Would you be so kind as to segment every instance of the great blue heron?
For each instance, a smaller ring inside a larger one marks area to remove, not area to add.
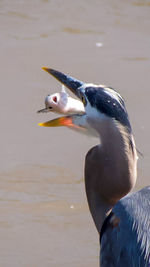
[[[139,191],[131,194],[129,193],[135,184],[137,175],[137,154],[135,144],[129,119],[123,99],[114,89],[102,86],[84,83],[60,72],[52,69],[45,68],[45,70],[67,87],[82,101],[85,107],[85,114],[80,115],[76,114],[56,119],[56,120],[40,124],[42,126],[55,126],[64,125],[72,127],[91,128],[95,130],[100,138],[100,145],[95,146],[87,153],[85,161],[85,185],[88,202],[91,213],[100,237],[101,246],[100,251],[100,265],[109,267],[113,266],[118,267],[146,267],[150,266],[150,187],[146,187]]]

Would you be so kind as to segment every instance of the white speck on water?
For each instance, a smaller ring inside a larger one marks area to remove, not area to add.
[[[98,48],[103,47],[103,43],[99,42],[96,42],[96,47],[100,47]]]

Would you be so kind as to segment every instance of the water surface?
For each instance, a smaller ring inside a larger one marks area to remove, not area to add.
[[[98,267],[99,243],[98,236],[87,206],[83,177],[84,158],[86,153],[91,146],[96,144],[98,140],[83,136],[63,128],[59,129],[47,129],[38,127],[37,123],[55,117],[51,114],[37,115],[36,111],[43,107],[45,95],[61,90],[61,85],[41,69],[42,66],[50,66],[84,81],[110,85],[118,90],[126,100],[126,104],[129,112],[138,149],[143,153],[143,157],[139,157],[137,189],[149,184],[149,175],[150,149],[149,145],[150,127],[149,121],[150,107],[149,102],[150,92],[149,88],[150,82],[150,2],[142,0],[122,1],[113,0],[105,1],[87,1],[33,0],[29,1],[19,0],[1,0],[0,5],[0,59],[1,87],[0,110],[1,117],[0,162],[0,266],[7,267],[33,266],[80,267]]]

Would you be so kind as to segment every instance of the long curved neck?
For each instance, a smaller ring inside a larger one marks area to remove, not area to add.
[[[90,210],[97,229],[99,233],[104,220],[110,212],[112,208],[118,200],[127,194],[134,186],[136,181],[136,177],[137,157],[133,136],[129,134],[125,128],[119,124],[112,120],[108,119],[99,125],[99,129],[95,129],[100,133],[101,145],[95,146],[87,153],[85,163],[85,184],[87,197]]]

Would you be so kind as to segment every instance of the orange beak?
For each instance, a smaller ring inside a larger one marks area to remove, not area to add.
[[[51,127],[66,126],[74,126],[72,117],[71,116],[68,116],[64,117],[60,117],[49,121],[42,123],[37,124],[40,126],[47,127]]]
[[[65,126],[71,129],[75,130],[79,132],[85,133],[86,131],[86,129],[80,126],[73,123],[74,116],[68,116],[64,117],[60,117],[49,121],[42,123],[37,124],[40,126],[47,127],[54,127]]]
[[[44,122],[37,124],[40,126],[47,127],[51,127],[66,126],[72,126],[74,125],[72,121],[72,117],[70,116],[65,116],[67,117],[62,117],[52,120]]]

